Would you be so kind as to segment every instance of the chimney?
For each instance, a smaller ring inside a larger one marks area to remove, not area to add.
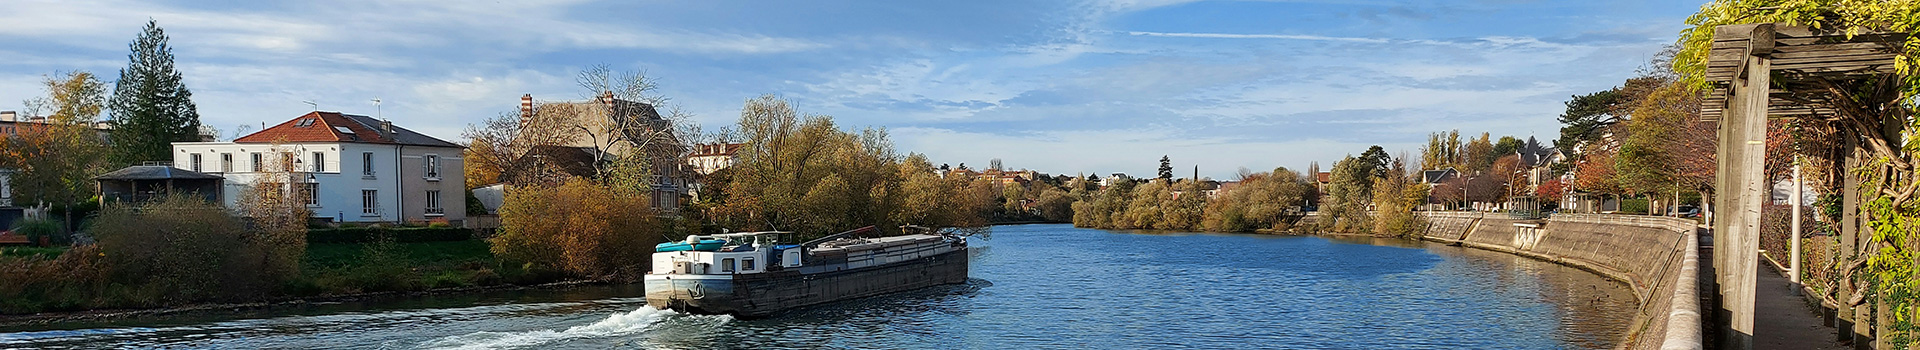
[[[382,120],[381,124],[381,128],[382,136],[391,140],[394,133],[392,124],[390,120]]]
[[[609,89],[602,94],[601,98],[601,102],[609,106],[613,105],[615,99],[613,94]]]
[[[524,125],[533,117],[533,100],[530,94],[525,94],[521,99],[520,107],[521,115],[521,124]]]

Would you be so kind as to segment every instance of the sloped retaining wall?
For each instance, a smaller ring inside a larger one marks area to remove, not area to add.
[[[1593,214],[1556,214],[1546,220],[1517,220],[1498,213],[1454,212],[1425,212],[1430,225],[1424,238],[1428,240],[1516,254],[1593,271],[1631,285],[1640,303],[1639,315],[1630,329],[1629,338],[1620,348],[1631,349],[1698,349],[1701,345],[1697,292],[1694,283],[1697,273],[1697,228],[1692,220],[1661,217]]]

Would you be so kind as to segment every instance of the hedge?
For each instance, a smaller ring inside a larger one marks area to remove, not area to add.
[[[307,234],[307,242],[312,243],[365,243],[375,241],[382,237],[392,237],[394,242],[403,243],[458,241],[474,239],[472,230],[466,228],[450,227],[402,227],[398,228],[376,227],[347,227],[345,228],[310,229]]]

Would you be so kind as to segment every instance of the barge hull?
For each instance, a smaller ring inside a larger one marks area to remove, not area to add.
[[[824,303],[918,289],[937,285],[964,283],[968,277],[968,250],[963,248],[940,254],[912,260],[865,268],[804,274],[791,270],[753,274],[723,275],[648,275],[645,281],[647,304],[652,307],[707,314],[730,314],[742,317],[764,317],[783,310]]]

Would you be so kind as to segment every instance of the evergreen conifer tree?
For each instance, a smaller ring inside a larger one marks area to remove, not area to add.
[[[122,70],[108,105],[114,128],[110,134],[113,146],[110,160],[117,166],[131,165],[138,162],[170,160],[171,142],[184,142],[199,141],[200,123],[196,105],[191,101],[191,92],[184,86],[180,72],[175,69],[173,56],[163,29],[151,19],[144,30],[130,45],[129,65]]]
[[[1160,165],[1158,169],[1158,178],[1168,180],[1172,179],[1172,168],[1170,165],[1170,160],[1168,156],[1163,155],[1162,159],[1160,161]]]

